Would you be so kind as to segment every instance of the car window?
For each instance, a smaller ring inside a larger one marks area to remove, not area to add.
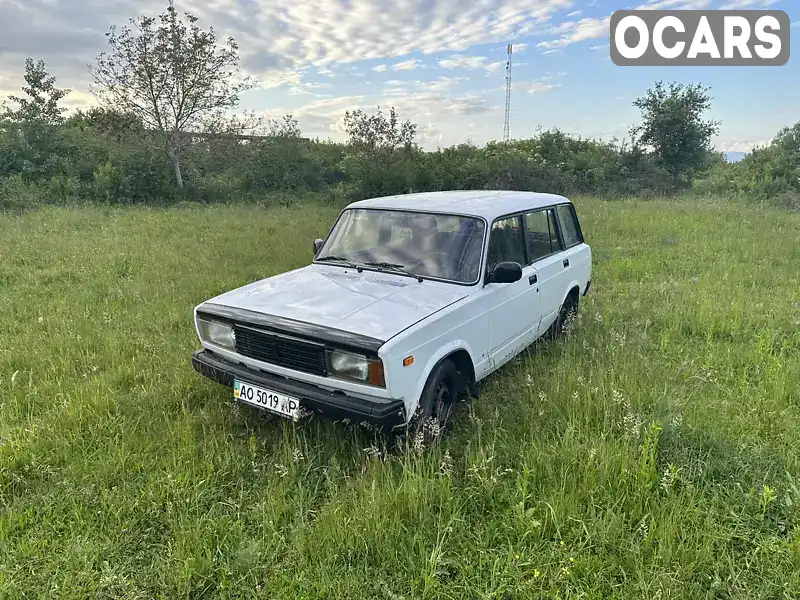
[[[551,208],[525,214],[525,221],[528,238],[531,263],[540,259],[560,251],[562,248],[555,223],[555,210]]]
[[[496,221],[493,223],[490,236],[487,260],[487,268],[490,273],[497,263],[505,261],[519,262],[523,266],[527,263],[526,259],[525,242],[523,235],[522,222],[520,215]]]
[[[315,262],[324,261],[329,258],[343,259],[357,264],[376,263],[389,263],[400,266],[410,272],[423,276],[470,284],[475,283],[479,278],[482,251],[485,238],[485,223],[476,217],[442,215],[412,211],[400,211],[377,209],[347,209],[337,222],[323,247],[315,258]]]
[[[577,218],[572,205],[560,205],[557,207],[559,220],[561,225],[561,230],[564,238],[565,246],[568,247],[581,243],[583,241],[577,224]]]

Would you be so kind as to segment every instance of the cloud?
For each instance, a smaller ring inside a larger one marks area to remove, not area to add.
[[[412,58],[408,60],[396,63],[391,68],[396,71],[407,70],[413,70],[417,68],[420,64],[418,60]]]
[[[332,0],[175,0],[180,12],[188,10],[198,16],[202,27],[213,25],[219,37],[233,35],[241,48],[243,69],[263,82],[264,89],[298,83],[296,72],[308,67],[333,69],[335,65],[360,61],[399,58],[417,52],[424,54],[461,51],[478,44],[504,44],[510,39],[545,31],[556,15],[575,4],[575,0],[481,0],[466,4],[449,0],[405,0],[401,2],[376,1],[355,3]],[[125,26],[129,17],[146,14],[154,16],[164,10],[164,0],[13,0],[0,3],[0,72],[21,73],[24,58],[29,55],[45,59],[54,74],[72,87],[86,86],[90,79],[84,65],[108,47],[104,35],[111,25]]]
[[[380,64],[376,66],[371,70],[378,72],[384,72],[387,70],[388,66],[385,64]]]
[[[539,82],[534,82],[521,85],[522,90],[530,94],[533,94],[551,91],[562,86],[558,83],[547,83],[543,81]]]
[[[608,35],[610,23],[610,17],[598,18],[591,18],[587,17],[576,21],[565,21],[553,29],[552,33],[560,36],[555,39],[544,41],[537,44],[538,47],[546,51],[551,50],[560,49],[574,43],[581,42],[586,40],[599,38]]]
[[[485,56],[465,56],[457,54],[439,61],[439,66],[445,69],[457,69],[474,70],[483,69],[489,72],[494,72],[504,67],[506,61],[491,61]]]
[[[321,95],[317,92],[331,88],[331,84],[318,82],[317,83],[311,82],[302,82],[289,86],[289,93],[295,95],[301,94],[308,95]]]
[[[768,146],[771,142],[771,140],[765,139],[755,140],[757,139],[735,139],[731,140],[721,140],[716,146],[716,150],[724,152],[750,152],[756,147],[763,147]]]
[[[779,0],[735,0],[720,7],[720,8],[730,10],[760,8],[765,8],[776,4]]]

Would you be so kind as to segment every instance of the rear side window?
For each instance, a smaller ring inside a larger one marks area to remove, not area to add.
[[[531,263],[563,250],[557,233],[554,209],[551,208],[525,214],[525,221],[528,238]]]
[[[557,206],[558,215],[565,244],[567,248],[583,242],[583,238],[577,221],[577,217],[573,206],[569,204]]]
[[[526,256],[521,217],[515,216],[494,222],[491,229],[487,261],[487,268],[490,273],[497,263],[507,261],[517,262],[521,265],[526,265]]]

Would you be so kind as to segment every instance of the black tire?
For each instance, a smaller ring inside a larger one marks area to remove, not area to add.
[[[410,443],[416,448],[425,448],[441,438],[442,434],[451,427],[454,409],[461,389],[460,376],[452,360],[444,360],[431,373],[423,389],[417,409],[407,426],[407,431]]]
[[[548,334],[549,339],[554,339],[564,334],[567,322],[573,318],[577,314],[579,303],[579,297],[577,293],[571,292],[566,298],[560,309],[557,317],[549,329]]]

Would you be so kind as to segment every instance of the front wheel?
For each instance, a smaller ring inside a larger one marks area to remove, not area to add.
[[[446,430],[451,427],[453,412],[458,397],[460,376],[453,362],[449,360],[445,360],[436,367],[429,377],[423,389],[417,409],[415,413],[408,423],[408,433],[412,444],[415,448],[422,449],[439,439]]]

